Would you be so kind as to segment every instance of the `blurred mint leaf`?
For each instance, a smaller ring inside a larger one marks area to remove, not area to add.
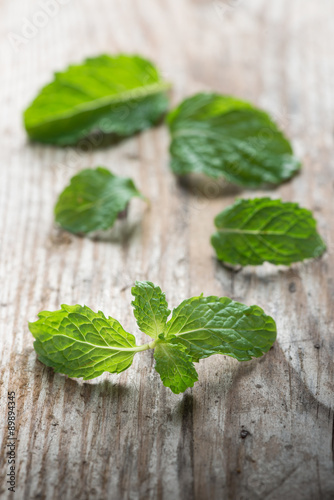
[[[166,94],[169,84],[163,81],[154,65],[146,59],[136,55],[126,55],[122,54],[114,56],[104,55],[88,59],[81,64],[69,66],[65,71],[55,73],[53,81],[44,87],[24,113],[24,124],[30,139],[46,143],[61,145],[72,145],[94,132],[111,133],[121,136],[127,136],[152,126],[160,119],[167,109],[168,101]]]
[[[108,170],[102,167],[98,167],[95,169],[85,169],[80,172],[71,179],[70,183],[60,195],[55,208],[55,220],[65,229],[74,233],[86,233],[97,230],[105,230],[112,227],[119,213],[125,209],[132,197],[143,197],[136,187],[131,179],[116,176]]]
[[[201,173],[214,178],[225,177],[228,181],[247,187],[255,187],[265,184],[278,184],[288,179],[300,169],[300,162],[294,157],[290,143],[267,113],[256,108],[248,103],[229,96],[225,96],[213,93],[199,93],[185,100],[175,109],[169,113],[167,120],[170,129],[171,139],[170,151],[171,157],[171,168],[175,174],[182,175],[193,173]]]
[[[284,202],[267,198],[256,198],[254,199],[240,199],[219,214],[215,219],[217,230],[213,235],[211,240],[217,254],[218,259],[231,264],[250,265],[259,265],[266,261],[277,265],[281,264],[286,265],[309,258],[321,256],[327,247],[317,232],[315,220],[309,210],[299,207],[297,203]]]

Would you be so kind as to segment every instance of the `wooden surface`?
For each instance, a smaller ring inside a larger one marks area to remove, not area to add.
[[[163,500],[232,500],[329,499],[334,496],[333,439],[333,379],[334,219],[333,215],[334,47],[333,28],[334,4],[332,0],[221,1],[199,0],[65,0],[55,15],[16,51],[7,36],[20,33],[26,17],[30,21],[40,8],[37,1],[2,0],[1,5],[1,138],[0,223],[1,405],[0,414],[1,470],[0,494],[3,499],[11,498],[5,486],[6,391],[17,392],[18,462],[16,499]],[[140,53],[154,60],[174,85],[171,97],[173,105],[195,91],[211,89],[243,97],[270,111],[291,139],[304,165],[301,174],[269,195],[297,202],[314,211],[329,250],[322,259],[286,268],[267,265],[234,273],[217,264],[209,241],[215,215],[239,196],[267,195],[265,191],[243,192],[220,187],[210,180],[199,194],[197,182],[179,183],[168,169],[168,132],[164,126],[149,130],[114,147],[65,149],[28,144],[20,115],[41,86],[50,80],[52,72],[92,54],[121,52]],[[161,286],[173,308],[183,299],[201,293],[228,296],[249,304],[258,304],[277,320],[278,339],[271,351],[261,359],[243,363],[219,355],[199,362],[199,382],[183,395],[174,395],[160,383],[150,351],[136,355],[132,368],[119,376],[107,374],[88,383],[57,375],[37,361],[27,324],[41,309],[55,310],[63,303],[82,303],[116,317],[143,342],[132,315],[130,288],[135,279],[150,279]],[[132,204],[128,222],[101,241],[73,236],[54,228],[52,211],[57,195],[74,173],[83,167],[105,165],[118,174],[132,177],[152,202],[149,210],[138,200]]]

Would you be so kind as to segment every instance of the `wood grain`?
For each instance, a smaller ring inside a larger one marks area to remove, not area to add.
[[[37,1],[2,0],[1,5],[1,129],[0,230],[1,406],[0,411],[1,469],[0,496],[5,499],[13,498],[6,488],[6,391],[17,391],[18,466],[16,499],[162,500],[232,500],[330,499],[334,496],[333,442],[334,266],[333,167],[334,93],[333,34],[334,3],[330,0],[231,1],[174,0],[69,0],[26,42],[15,51],[9,39],[10,33],[20,34],[25,18],[32,20],[40,8]],[[21,123],[22,111],[53,72],[95,53],[139,52],[155,61],[174,85],[171,97],[173,104],[201,88],[233,93],[271,111],[291,139],[304,165],[301,174],[268,195],[299,202],[314,212],[329,249],[324,258],[286,268],[267,265],[234,273],[217,264],[209,242],[214,216],[237,196],[267,195],[265,191],[237,192],[209,181],[200,189],[194,178],[182,183],[175,179],[168,168],[168,132],[163,125],[122,142],[118,147],[63,149],[29,144]],[[119,376],[106,375],[87,383],[57,375],[37,361],[27,323],[42,309],[56,310],[61,303],[82,303],[118,318],[141,341],[145,340],[136,328],[130,305],[130,287],[136,279],[150,279],[165,289],[170,305],[175,307],[182,299],[199,293],[225,295],[249,304],[258,304],[277,320],[278,338],[273,349],[261,359],[243,363],[219,355],[199,362],[199,382],[183,395],[174,395],[161,385],[150,351],[136,355],[132,368]],[[108,166],[116,173],[132,177],[151,200],[151,210],[139,201],[132,205],[128,221],[103,240],[75,237],[54,228],[52,211],[57,195],[74,172],[84,167],[98,165]]]

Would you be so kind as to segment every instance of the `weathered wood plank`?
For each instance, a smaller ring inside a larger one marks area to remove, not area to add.
[[[68,1],[24,44],[15,51],[8,38],[9,33],[21,34],[24,18],[35,19],[39,2],[2,1],[1,66],[4,70],[0,122],[3,141],[0,185],[1,379],[0,421],[5,424],[7,391],[17,392],[18,457],[17,499],[196,499],[280,500],[329,499],[334,495],[333,454],[333,301],[334,297],[333,138],[334,99],[333,32],[334,5],[330,0],[238,1],[170,0]],[[329,249],[323,259],[278,269],[268,264],[234,273],[217,264],[209,243],[214,216],[238,195],[262,195],[268,192],[243,192],[220,187],[209,181],[201,195],[195,181],[179,183],[168,169],[168,132],[161,126],[125,141],[115,148],[80,150],[54,148],[28,144],[21,123],[21,112],[52,72],[92,54],[120,51],[139,52],[153,59],[173,83],[172,104],[202,88],[236,94],[270,110],[292,139],[305,167],[298,177],[268,194],[287,200],[295,200],[314,211]],[[41,309],[57,309],[61,303],[83,303],[121,319],[127,329],[137,331],[130,307],[130,287],[136,279],[149,279],[162,285],[172,307],[185,297],[201,293],[226,295],[249,304],[259,304],[278,321],[278,340],[273,349],[261,359],[241,364],[227,357],[215,357],[199,362],[199,382],[185,394],[176,396],[161,385],[150,352],[137,355],[131,369],[119,376],[105,375],[92,382],[75,381],[55,374],[36,360],[27,324]],[[151,200],[151,210],[138,201],[132,206],[127,227],[122,229],[119,238],[100,241],[77,238],[54,228],[52,210],[56,196],[76,170],[102,163],[116,173],[131,176]],[[9,498],[4,478],[8,468],[5,458],[6,428],[1,424],[0,498]]]

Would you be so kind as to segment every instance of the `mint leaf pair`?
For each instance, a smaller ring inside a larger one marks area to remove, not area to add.
[[[86,233],[97,230],[105,230],[112,227],[117,217],[127,206],[130,200],[135,197],[145,198],[138,190],[131,179],[116,176],[102,166],[95,169],[89,169],[83,170],[72,178],[70,183],[60,195],[55,208],[55,220],[65,229],[74,233]]]
[[[24,119],[25,127],[29,136],[32,140],[64,146],[74,144],[94,132],[113,133],[119,136],[127,136],[152,126],[160,119],[167,109],[168,103],[166,92],[170,85],[162,80],[157,70],[153,64],[140,56],[118,55],[113,57],[106,55],[87,59],[83,64],[70,66],[67,70],[55,74],[53,82],[45,86],[24,113]]]
[[[214,93],[199,93],[183,101],[177,108],[170,112],[167,118],[172,141],[170,146],[171,160],[171,168],[175,174],[182,175],[193,173],[201,173],[214,178],[224,177],[229,181],[247,187],[257,187],[263,184],[278,184],[288,179],[300,169],[300,163],[293,155],[291,144],[273,121],[268,114],[246,102],[230,96],[225,96]]]
[[[154,65],[142,57],[121,54],[113,57],[105,55],[87,59],[83,64],[71,66],[63,72],[56,73],[53,82],[45,86],[24,113],[24,123],[29,136],[32,140],[64,146],[74,144],[95,132],[112,133],[121,136],[127,136],[154,125],[165,113],[168,106],[167,91],[169,84],[163,81]],[[183,101],[177,108],[170,112],[167,119],[172,139],[170,147],[172,170],[179,175],[197,172],[216,178],[223,175],[228,181],[248,187],[256,187],[265,183],[278,184],[288,179],[300,169],[300,163],[293,155],[291,144],[268,115],[247,102],[235,98],[214,93],[199,93]]]
[[[276,264],[289,265],[294,262],[301,261],[305,259],[318,257],[323,254],[326,249],[325,244],[317,231],[316,222],[309,210],[299,207],[297,203],[285,202],[268,198],[257,198],[253,199],[239,199],[234,204],[223,211],[214,219],[218,231],[212,235],[211,241],[219,260],[232,264],[249,265],[259,265],[266,261]]]
[[[137,346],[133,335],[125,331],[119,322],[111,317],[106,317],[100,310],[97,314],[87,307],[78,305],[72,306],[63,305],[59,311],[39,313],[37,322],[29,323],[29,328],[35,339],[34,346],[40,360],[48,366],[53,367],[56,372],[87,380],[97,377],[104,372],[119,373],[127,369],[132,363],[134,355],[138,352],[154,348],[155,368],[160,375],[163,384],[177,394],[194,385],[198,377],[193,363],[215,354],[229,355],[240,361],[247,361],[254,357],[259,357],[269,350],[276,338],[276,322],[258,306],[247,306],[225,297],[195,297],[185,300],[174,310],[169,320],[170,311],[164,294],[159,287],[148,281],[138,282],[132,287],[134,314],[141,331],[150,336],[153,340],[145,345]]]

